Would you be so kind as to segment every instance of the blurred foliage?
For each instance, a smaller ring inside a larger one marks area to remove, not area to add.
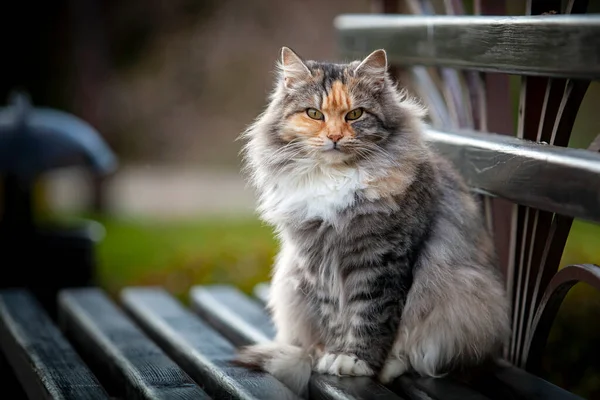
[[[131,1],[110,0],[102,3],[103,7],[104,28],[106,32],[106,39],[110,50],[109,57],[117,68],[130,68],[140,61],[144,61],[145,52],[165,35],[180,30],[184,30],[194,25],[201,24],[212,16],[220,2],[216,0],[171,0],[167,2],[159,0]]]

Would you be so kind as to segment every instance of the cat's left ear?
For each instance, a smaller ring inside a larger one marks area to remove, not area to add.
[[[387,55],[384,49],[376,50],[366,57],[355,69],[355,74],[359,74],[371,77],[380,80],[383,82],[385,78],[387,70]]]
[[[308,80],[312,75],[310,70],[298,55],[288,47],[283,47],[281,50],[281,69],[282,69],[285,86],[289,88],[299,81]]]

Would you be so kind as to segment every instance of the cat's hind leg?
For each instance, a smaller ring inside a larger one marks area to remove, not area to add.
[[[438,377],[457,366],[474,365],[497,354],[503,342],[509,335],[507,305],[502,289],[490,275],[489,271],[475,268],[461,268],[447,274],[444,280],[435,285],[425,280],[416,279],[406,304],[397,338],[390,356],[379,377],[384,382],[388,382],[410,369],[423,376]]]

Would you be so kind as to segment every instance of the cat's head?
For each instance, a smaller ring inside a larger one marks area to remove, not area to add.
[[[409,150],[415,136],[407,132],[422,115],[423,109],[399,91],[388,75],[387,56],[385,50],[376,50],[362,60],[344,64],[337,64],[304,60],[289,48],[283,47],[281,51],[278,79],[267,110],[245,134],[251,138],[250,152],[255,152],[254,157],[275,164],[298,162],[307,164],[314,163],[325,165],[349,165],[364,160],[375,162],[399,156],[397,148]]]

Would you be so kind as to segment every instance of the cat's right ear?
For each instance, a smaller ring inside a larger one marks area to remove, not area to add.
[[[380,88],[384,84],[387,71],[387,55],[384,49],[380,49],[374,51],[363,60],[355,69],[355,74],[364,75],[370,77]]]
[[[281,67],[284,83],[287,88],[291,87],[297,82],[309,79],[311,76],[311,72],[298,55],[288,47],[282,47],[281,52]]]

